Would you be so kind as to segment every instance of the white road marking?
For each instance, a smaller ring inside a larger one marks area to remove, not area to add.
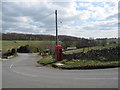
[[[18,61],[16,62],[11,64],[9,68],[14,72],[18,74],[20,74],[26,76],[37,77],[39,75],[35,75],[23,73],[16,71],[13,69],[11,68],[13,67],[15,63],[20,62]]]
[[[39,77],[36,75],[29,74],[18,72],[12,69],[12,71],[18,74],[20,74],[26,76],[35,77]]]
[[[10,69],[11,69],[14,63],[10,65]]]

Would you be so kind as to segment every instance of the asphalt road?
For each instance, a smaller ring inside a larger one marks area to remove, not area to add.
[[[35,61],[41,58],[42,57],[35,55],[37,54],[19,54],[19,56],[9,60],[5,61],[3,61],[2,66],[2,87],[5,88],[118,88],[118,68],[105,69],[89,70],[61,70],[49,68],[43,67],[37,67],[35,63]]]

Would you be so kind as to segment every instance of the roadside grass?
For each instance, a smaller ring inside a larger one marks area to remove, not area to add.
[[[114,47],[118,45],[107,45],[105,46],[101,46],[89,47],[90,48],[86,47],[88,48],[83,48],[72,50],[64,51],[65,54],[71,54],[80,52],[84,52],[82,51],[86,52],[90,50],[94,50],[107,48]]]
[[[47,65],[47,64],[51,64],[55,62],[55,59],[52,58],[52,56],[44,56],[43,58],[37,61],[38,64]]]
[[[63,69],[92,69],[96,68],[97,69],[101,68],[105,68],[109,67],[107,68],[114,67],[118,67],[120,62],[120,61],[106,61],[92,60],[83,60],[77,59],[70,61],[69,61],[65,59],[65,60],[58,62],[63,64],[65,65],[56,65],[56,63],[53,63],[53,66],[56,67]]]

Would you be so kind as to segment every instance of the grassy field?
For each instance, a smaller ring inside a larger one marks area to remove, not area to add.
[[[45,46],[45,44],[52,45],[50,44],[54,44],[54,41],[21,41],[23,40],[19,41],[8,41],[4,40],[3,42],[2,40],[2,52],[5,52],[13,48],[17,48],[21,46],[28,45],[32,46],[33,47],[37,47],[35,48],[39,47],[38,48],[42,46]]]
[[[107,48],[114,47],[118,45],[108,45],[104,46],[99,46],[91,47],[87,48],[89,47],[85,48],[78,49],[66,51],[63,53],[67,54],[72,54],[73,53],[84,52],[82,51],[86,52],[90,50],[94,50]]]

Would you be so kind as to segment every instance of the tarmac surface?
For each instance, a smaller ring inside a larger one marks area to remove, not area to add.
[[[44,67],[43,66],[37,67],[36,65],[36,61],[40,59],[41,57],[36,54],[31,54],[33,53],[27,54],[25,54],[21,53],[23,54],[18,54],[18,56],[14,58],[9,59],[2,62],[2,88],[118,88],[118,68],[103,69],[85,70],[60,70],[52,68]]]

